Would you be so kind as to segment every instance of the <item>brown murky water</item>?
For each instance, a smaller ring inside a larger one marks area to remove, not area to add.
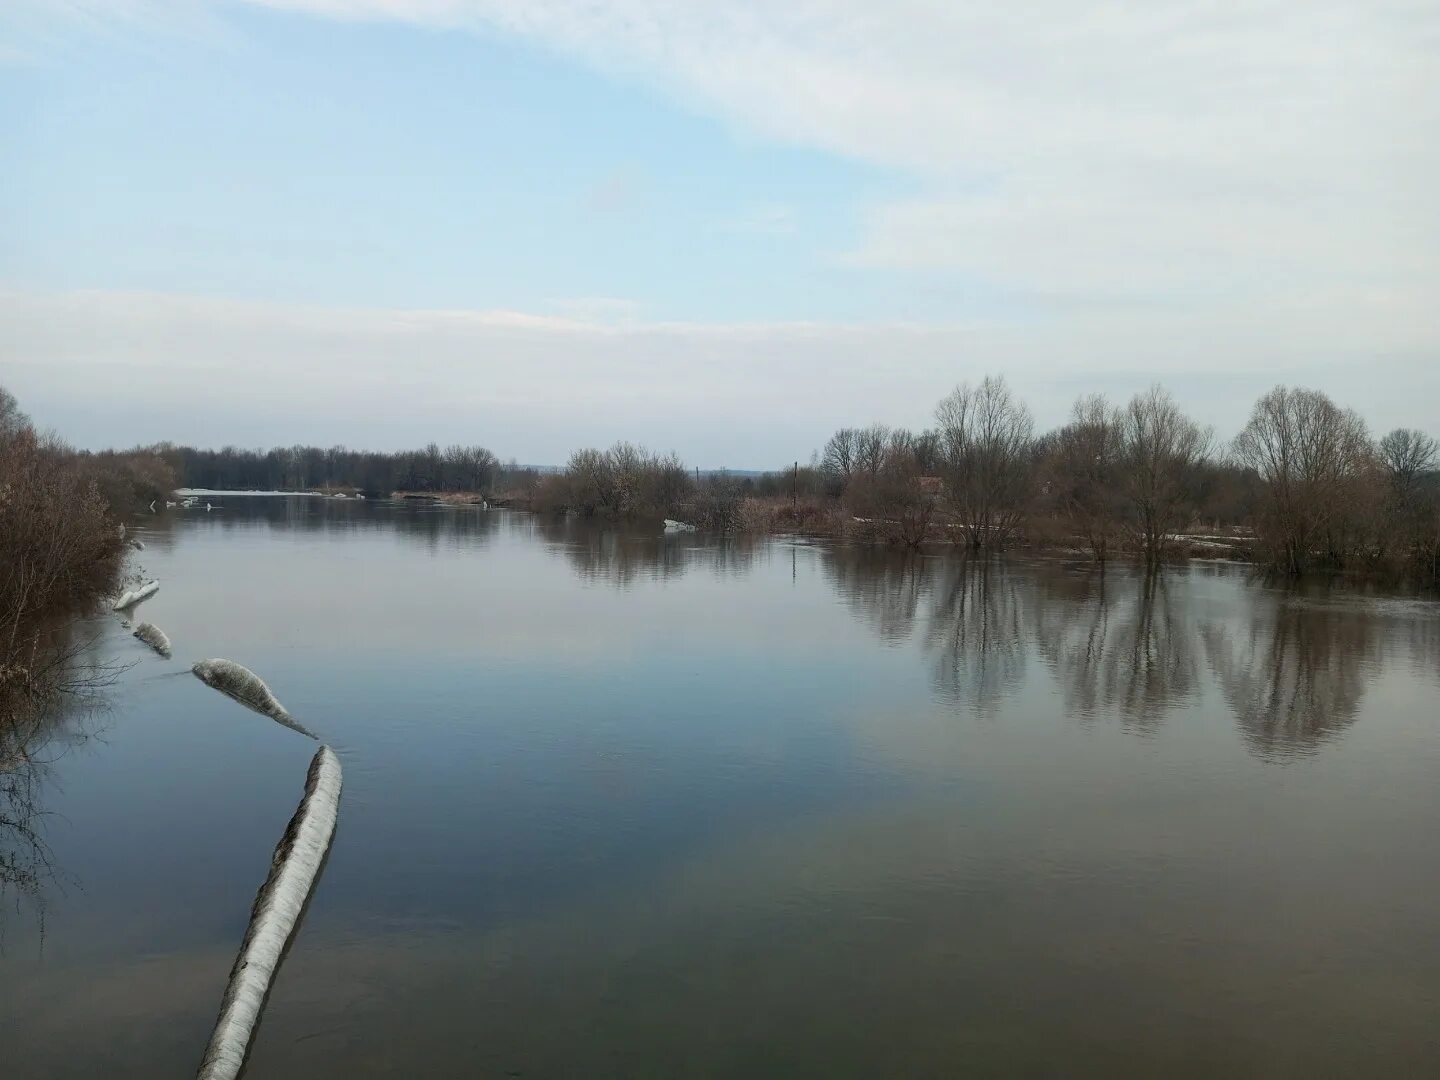
[[[95,651],[131,662],[102,712],[59,720],[7,766],[24,789],[0,807],[0,1003],[5,1077],[182,1077],[194,1073],[269,855],[299,797],[313,744],[219,695],[186,673],[194,659],[223,655],[255,668],[296,718],[338,748],[347,774],[337,839],[251,1050],[251,1077],[1090,1075],[1440,1075],[1440,605],[1335,588],[1275,589],[1230,566],[1199,564],[1167,572],[1153,588],[1122,568],[1102,577],[1060,561],[970,562],[777,541],[752,544],[618,532],[481,510],[227,497],[221,510],[157,519],[138,558],[163,586],[137,613],[171,635],[176,660],[158,659],[107,615]],[[21,827],[38,826],[47,847],[37,856]]]

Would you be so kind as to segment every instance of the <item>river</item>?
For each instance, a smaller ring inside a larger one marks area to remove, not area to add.
[[[1126,566],[1101,576],[1080,562],[1018,558],[986,563],[805,542],[673,536],[470,508],[296,497],[222,497],[214,510],[173,511],[141,523],[136,564],[162,586],[135,614],[169,633],[176,659],[159,659],[108,613],[89,622],[94,655],[128,664],[95,710],[73,710],[33,745],[22,793],[0,809],[0,1000],[6,1077],[187,1077],[199,1061],[269,857],[300,797],[313,743],[205,686],[187,670],[199,658],[228,657],[256,670],[295,717],[338,751],[346,774],[336,839],[253,1042],[250,1077],[487,1076],[1440,1075],[1440,604],[1336,586],[1278,587],[1233,564],[1190,563],[1149,584]],[[15,838],[23,825],[44,837],[39,855]]]

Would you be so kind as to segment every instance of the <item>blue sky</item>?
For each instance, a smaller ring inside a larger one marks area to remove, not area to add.
[[[855,238],[857,213],[867,202],[914,186],[895,171],[745,136],[716,119],[694,116],[646,89],[593,73],[522,42],[388,25],[332,23],[302,16],[241,10],[227,18],[229,34],[187,40],[122,31],[69,37],[51,54],[0,71],[16,124],[8,128],[3,270],[7,278],[45,289],[136,287],[344,306],[542,309],[576,298],[624,298],[659,319],[809,319],[891,317],[906,306],[936,306],[874,273],[837,264]]]
[[[147,441],[411,443],[478,440],[526,460],[557,461],[574,445],[631,437],[707,465],[761,466],[804,456],[840,423],[926,424],[934,402],[958,381],[1003,372],[1048,426],[1083,389],[1124,396],[1160,378],[1224,437],[1240,427],[1252,398],[1279,380],[1314,385],[1361,409],[1376,428],[1429,425],[1440,397],[1440,330],[1431,299],[1440,283],[1435,18],[1405,4],[1318,4],[1296,14],[1240,3],[1208,12],[1163,2],[1135,15],[1056,3],[1024,20],[983,4],[810,2],[775,12],[766,4],[469,0],[273,0],[263,3],[19,3],[0,23],[0,376],[38,420],[85,445]]]

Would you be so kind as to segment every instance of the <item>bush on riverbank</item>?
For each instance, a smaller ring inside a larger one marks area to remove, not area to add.
[[[43,627],[53,627],[56,618],[85,608],[115,589],[123,568],[125,548],[121,521],[152,489],[161,497],[168,493],[163,469],[135,455],[92,455],[78,453],[55,439],[37,434],[12,397],[0,387],[0,695],[39,689],[39,675],[34,658]]]

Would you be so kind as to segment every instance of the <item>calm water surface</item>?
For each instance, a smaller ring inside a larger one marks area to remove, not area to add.
[[[1440,1075],[1440,608],[1428,602],[1320,588],[1289,592],[1252,580],[1243,568],[1202,563],[1168,572],[1152,590],[1123,568],[1102,578],[1066,562],[1017,560],[987,566],[785,541],[743,543],[618,532],[500,512],[294,498],[223,498],[223,509],[156,518],[136,559],[163,587],[137,614],[170,633],[175,661],[150,655],[112,615],[96,620],[98,654],[132,662],[98,713],[70,717],[39,750],[32,799],[50,854],[37,863],[0,833],[38,896],[10,882],[0,905],[1,1072],[8,1077],[193,1076],[271,852],[298,801],[314,745],[204,686],[186,670],[196,658],[228,656],[260,672],[295,716],[340,751],[346,782],[335,844],[251,1050],[250,1077],[1097,1075]]]

